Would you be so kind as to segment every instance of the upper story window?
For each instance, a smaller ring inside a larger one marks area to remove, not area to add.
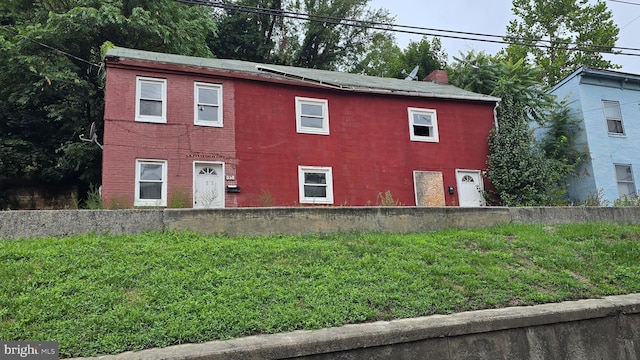
[[[323,135],[329,135],[329,129],[328,100],[296,97],[296,128],[298,133],[318,134]]]
[[[222,86],[220,85],[195,82],[194,107],[194,121],[195,125],[222,127],[223,125],[222,110]]]
[[[135,202],[133,206],[167,206],[167,161],[163,160],[145,160],[137,159],[136,164]]]
[[[609,135],[610,134],[618,134],[623,135],[624,131],[621,112],[620,105],[618,101],[603,100],[602,102]]]
[[[166,123],[166,79],[151,78],[145,77],[137,77],[136,96],[136,121],[162,123]]]
[[[332,167],[317,167],[299,166],[298,170],[299,174],[299,189],[300,203],[311,204],[333,204],[333,194],[332,171]]]
[[[435,142],[439,141],[438,129],[436,111],[431,109],[412,108],[408,108],[410,140],[414,141]]]
[[[619,195],[620,198],[635,197],[636,195],[636,189],[631,165],[623,164],[615,164],[615,170],[616,176]]]

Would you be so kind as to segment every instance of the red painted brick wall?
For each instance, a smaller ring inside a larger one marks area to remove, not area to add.
[[[265,205],[261,194],[269,194],[280,207],[298,205],[298,165],[333,167],[334,205],[375,205],[378,193],[390,192],[405,205],[415,205],[413,170],[443,172],[444,186],[456,186],[455,169],[485,169],[488,150],[487,137],[494,124],[494,103],[428,99],[416,97],[366,94],[322,88],[201,74],[176,66],[166,66],[167,72],[154,73],[148,69],[110,65],[107,75],[103,172],[103,196],[107,202],[113,198],[125,198],[129,204],[133,204],[136,158],[168,159],[169,199],[177,188],[187,189],[191,195],[193,179],[193,161],[220,161],[226,164],[226,175],[235,177],[229,184],[238,184],[242,190],[237,194],[226,194],[226,207]],[[167,124],[135,123],[135,75],[166,78],[168,86]],[[219,83],[223,85],[224,128],[193,126],[193,81]],[[330,135],[296,134],[295,96],[328,99]],[[408,107],[436,109],[439,132],[439,143],[409,141]],[[445,192],[446,205],[457,205],[457,193],[452,196]]]
[[[179,197],[181,192],[189,195],[189,206],[192,201],[193,175],[193,161],[224,162],[226,175],[235,176],[236,155],[235,150],[235,138],[234,83],[229,81],[202,75],[193,75],[178,73],[158,73],[146,70],[117,68],[109,67],[107,73],[105,108],[105,120],[102,195],[107,206],[114,201],[123,202],[128,206],[133,206],[135,186],[135,169],[136,159],[149,159],[168,160],[168,199]],[[135,122],[136,76],[143,76],[167,79],[167,124]],[[194,85],[195,81],[223,84],[223,128],[194,125]],[[237,206],[236,197],[226,196],[226,206],[233,207]]]
[[[238,168],[238,181],[243,187],[242,205],[251,205],[263,190],[270,192],[280,205],[295,205],[298,201],[298,165],[333,167],[334,204],[363,205],[375,205],[378,193],[388,191],[405,205],[415,205],[413,170],[442,172],[445,186],[456,186],[455,169],[485,169],[488,150],[487,139],[494,122],[492,103],[469,102],[445,100],[431,100],[415,97],[363,94],[334,90],[322,90],[242,81],[236,84],[236,101],[238,118],[242,119],[242,130],[237,132],[238,155],[241,159]],[[330,136],[296,133],[295,96],[327,99],[329,104]],[[439,143],[410,141],[407,107],[436,109],[439,129]],[[453,197],[446,193],[445,198],[448,205],[457,204],[457,192]]]

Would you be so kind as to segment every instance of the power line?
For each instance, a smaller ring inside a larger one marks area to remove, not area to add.
[[[189,5],[200,5],[218,8],[226,10],[237,11],[282,17],[306,21],[312,21],[370,29],[436,37],[492,43],[509,45],[515,42],[536,42],[522,45],[541,48],[555,48],[550,40],[521,38],[517,37],[442,29],[378,22],[308,14],[278,9],[271,9],[232,4],[211,0],[175,0],[181,3]],[[590,49],[580,48],[580,44],[568,42],[561,42],[555,46],[566,46],[567,50],[578,51],[596,51],[602,53],[617,55],[640,56],[640,49],[627,47],[612,47],[601,45],[590,45]],[[631,53],[622,51],[630,51],[639,53]],[[568,46],[574,46],[571,50]]]
[[[606,1],[620,3],[624,4],[628,4],[631,5],[640,6],[640,3],[630,2],[631,1],[614,0],[608,0]]]
[[[101,69],[102,65],[87,60],[74,55],[52,46],[31,38],[27,36],[20,34],[17,30],[9,28],[4,26],[0,26],[0,29],[4,29],[13,31],[16,35],[37,44],[41,46],[49,49],[59,53],[63,55],[97,68]]]

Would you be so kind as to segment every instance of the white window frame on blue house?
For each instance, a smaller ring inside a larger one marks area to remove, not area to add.
[[[637,191],[633,174],[632,164],[619,164],[615,163],[614,166],[614,170],[616,178],[618,192],[619,198],[623,199],[637,196]],[[621,190],[626,187],[626,191]],[[619,176],[623,173],[624,177]]]
[[[623,122],[621,109],[619,101],[607,100],[602,100],[603,110],[606,122],[607,130],[610,135],[616,135],[620,136],[625,135],[624,126]]]

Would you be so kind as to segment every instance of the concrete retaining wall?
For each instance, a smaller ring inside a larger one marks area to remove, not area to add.
[[[205,210],[183,209],[131,210],[86,210],[0,211],[0,239],[9,239],[58,236],[88,233],[134,234],[145,231],[169,229],[188,230],[205,234],[227,234],[232,236],[268,234],[293,234],[360,231],[369,232],[392,232],[397,233],[433,231],[449,228],[468,228],[485,227],[507,223],[537,223],[548,224],[598,222],[609,222],[625,224],[640,224],[640,207],[573,207],[517,208],[488,207],[480,208],[434,207],[289,207],[285,208],[242,208]]]
[[[267,359],[328,360],[341,359],[359,360],[396,359],[406,360],[429,359],[457,360],[530,359],[561,360],[640,360],[640,294],[635,294],[553,304],[486,310],[365,324],[350,325],[334,328],[257,336],[198,344],[191,344],[99,357],[105,360],[162,359],[204,360]]]

